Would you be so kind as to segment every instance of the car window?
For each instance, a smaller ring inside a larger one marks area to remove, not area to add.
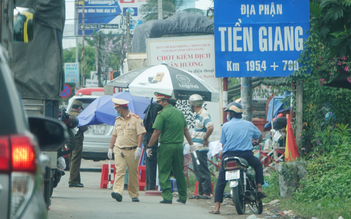
[[[78,100],[83,102],[83,111],[87,106],[88,108],[89,104],[93,102],[96,98],[94,97],[90,98],[74,98],[74,100]],[[71,105],[70,104],[67,108],[68,113],[71,109]],[[73,104],[73,101],[72,102]]]

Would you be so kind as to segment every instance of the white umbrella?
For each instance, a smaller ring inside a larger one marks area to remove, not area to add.
[[[186,100],[193,94],[198,94],[202,96],[205,101],[218,102],[219,98],[219,92],[212,87],[199,77],[187,71],[169,66],[165,64],[139,68],[117,77],[106,85],[124,88],[129,88],[129,92],[134,96],[153,97],[155,92],[161,92],[170,95],[176,99]]]

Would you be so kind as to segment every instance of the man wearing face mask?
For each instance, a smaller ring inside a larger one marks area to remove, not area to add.
[[[221,137],[219,142],[222,143],[223,152],[222,157],[222,165],[219,174],[215,192],[215,206],[214,210],[208,212],[214,214],[219,214],[220,205],[223,201],[223,193],[227,182],[225,179],[225,171],[223,165],[223,160],[227,157],[237,156],[244,158],[248,161],[249,165],[253,167],[256,173],[257,193],[259,199],[265,198],[266,196],[262,189],[262,185],[264,184],[263,171],[262,165],[259,159],[253,155],[252,149],[253,149],[252,143],[252,139],[258,140],[260,138],[261,134],[260,130],[251,122],[241,119],[242,117],[243,109],[240,103],[232,102],[227,107],[224,112],[227,112],[227,120],[229,121],[223,124]]]
[[[116,201],[121,202],[124,188],[124,178],[126,171],[126,167],[128,166],[129,175],[128,182],[128,191],[129,195],[132,199],[132,202],[139,202],[138,195],[139,195],[138,176],[138,164],[141,153],[141,145],[143,140],[143,136],[146,131],[144,127],[142,119],[138,115],[131,113],[128,107],[128,101],[122,99],[112,98],[117,116],[111,138],[108,153],[108,158],[111,159],[113,150],[115,157],[116,174],[112,192],[111,195]]]
[[[210,172],[208,168],[207,159],[207,154],[209,150],[209,142],[208,137],[212,134],[213,130],[213,124],[211,118],[209,114],[206,110],[202,108],[203,102],[203,98],[197,94],[192,94],[189,99],[190,106],[192,111],[196,113],[195,120],[195,126],[192,135],[192,139],[195,145],[190,148],[192,154],[192,158],[194,171],[198,182],[198,195],[190,197],[189,199],[210,199],[212,191],[211,176]],[[199,163],[198,165],[195,157],[194,157],[193,153],[196,153]]]
[[[84,135],[83,133],[89,128],[86,126],[81,126],[83,127],[79,127],[77,132],[75,136],[75,144],[74,148],[69,156],[70,166],[70,170],[69,187],[83,187],[85,186],[81,183],[80,172],[81,161],[83,146]],[[72,108],[69,113],[68,113],[70,117],[76,117],[79,115],[83,108],[82,109],[83,102],[78,100],[74,100],[72,106]],[[73,146],[67,143],[67,147],[70,148]]]
[[[172,199],[173,197],[171,189],[170,174],[172,169],[177,182],[177,186],[179,194],[178,202],[185,204],[187,197],[187,185],[183,170],[184,159],[183,150],[184,135],[191,146],[194,145],[187,127],[187,123],[183,113],[171,105],[171,96],[166,94],[156,92],[156,102],[162,106],[163,110],[159,112],[153,125],[154,131],[149,142],[147,150],[148,157],[152,153],[151,148],[158,138],[159,138],[160,145],[158,149],[157,159],[159,171],[159,177],[163,200],[159,202],[162,204],[172,204]]]

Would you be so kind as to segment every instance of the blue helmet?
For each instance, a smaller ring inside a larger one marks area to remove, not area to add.
[[[241,114],[242,112],[243,114],[243,109],[241,104],[236,102],[231,102],[233,103],[228,104],[227,108],[224,110],[225,112],[230,111]]]

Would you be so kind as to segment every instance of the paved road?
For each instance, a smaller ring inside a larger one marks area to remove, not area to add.
[[[66,175],[62,177],[58,187],[54,189],[49,214],[49,219],[98,219],[121,218],[134,219],[139,218],[146,219],[150,218],[155,219],[195,219],[199,218],[204,219],[234,219],[244,219],[253,214],[247,209],[246,215],[237,215],[235,208],[229,204],[221,206],[221,215],[208,214],[209,209],[213,209],[214,205],[213,200],[188,200],[185,205],[176,202],[177,197],[173,197],[173,205],[158,204],[162,197],[160,196],[153,196],[145,195],[145,192],[141,191],[139,196],[140,202],[136,203],[132,202],[126,190],[124,191],[123,202],[118,202],[110,197],[112,190],[104,189],[99,189],[100,184],[101,172],[91,171],[85,171],[81,172],[81,177],[84,184],[84,188],[68,188],[69,171],[66,171]],[[107,161],[97,162],[82,160],[82,168],[85,170],[94,170],[101,169],[102,164],[107,164]],[[269,218],[265,212],[261,215],[256,215],[260,218]],[[229,199],[224,201],[228,202]]]
[[[225,218],[220,215],[212,215],[204,208],[200,207],[193,203],[188,202],[184,205],[176,202],[176,196],[173,200],[173,204],[169,205],[159,204],[159,200],[163,199],[159,196],[146,196],[144,192],[140,192],[140,203],[133,203],[126,190],[124,191],[123,202],[118,202],[111,198],[110,194],[112,190],[104,189],[99,189],[101,173],[99,172],[81,172],[81,177],[85,187],[83,188],[68,188],[68,170],[65,175],[61,180],[57,188],[54,189],[51,206],[49,212],[49,219],[65,219],[69,218],[80,219],[87,219],[92,218],[96,219],[101,218],[125,218],[132,219],[136,218],[169,219],[187,219],[202,218],[200,219]],[[82,168],[101,168],[102,162],[97,162],[83,161]]]

